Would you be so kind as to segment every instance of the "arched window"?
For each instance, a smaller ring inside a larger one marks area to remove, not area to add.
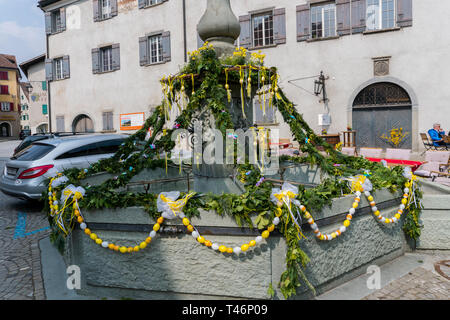
[[[380,107],[409,106],[411,106],[411,100],[408,94],[404,89],[397,85],[392,83],[384,82],[373,84],[365,88],[359,93],[355,99],[353,104],[353,108]]]
[[[73,122],[73,132],[94,132],[94,128],[92,119],[88,116],[83,114],[76,117]]]
[[[372,84],[361,90],[353,101],[352,126],[356,133],[356,143],[357,147],[396,148],[411,148],[412,144],[412,108],[411,110],[412,103],[409,95],[404,89],[396,84],[387,82],[381,82]]]

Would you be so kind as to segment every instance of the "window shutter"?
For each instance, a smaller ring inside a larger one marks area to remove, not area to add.
[[[346,35],[350,34],[350,1],[348,0],[336,0],[336,7],[337,29],[337,33],[339,36]]]
[[[111,16],[113,17],[118,15],[118,7],[117,0],[111,0]]]
[[[14,104],[12,101],[10,104],[10,111],[14,111]]]
[[[99,48],[95,48],[91,50],[92,56],[92,70],[94,74],[96,74],[100,72],[100,52]]]
[[[119,70],[120,68],[120,44],[113,44],[112,47],[112,70]]]
[[[43,104],[45,105],[42,105],[42,113],[43,115],[47,115],[48,113],[48,109],[47,105]]]
[[[306,5],[300,5],[296,7],[297,17],[297,41],[306,41],[310,36],[310,8],[308,4],[304,4]]]
[[[56,118],[56,128],[57,132],[64,132],[65,130],[64,116],[59,116],[57,117]]]
[[[102,113],[103,126],[103,130],[108,130],[107,121],[107,113],[105,112]]]
[[[69,55],[68,57],[67,55],[63,57],[62,63],[63,73],[63,79],[70,78],[70,64]]]
[[[107,118],[109,119],[107,119],[108,123],[107,121],[108,126],[108,130],[112,130],[114,129],[113,120],[113,114],[112,112],[108,112]]]
[[[138,0],[138,5],[139,9],[145,8],[146,4],[146,0]]]
[[[42,81],[42,89],[43,91],[47,91],[47,82],[46,81]]]
[[[100,17],[100,5],[99,0],[93,0],[93,14],[94,22],[97,22],[101,20]]]
[[[46,58],[45,63],[46,81],[52,81],[53,79],[53,63],[52,59],[47,59]]]
[[[139,53],[140,65],[143,66],[149,64],[148,50],[147,49],[148,37],[140,37],[139,40]]]
[[[66,12],[65,8],[61,8],[60,11],[60,17],[61,23],[60,21],[59,31],[65,31],[66,29]]]
[[[273,23],[274,33],[274,43],[277,44],[285,44],[286,42],[286,17],[285,8],[274,9]]]
[[[351,17],[352,31],[354,33],[361,33],[365,31],[366,27],[366,0],[352,0],[352,13]]]
[[[400,27],[407,27],[412,26],[412,0],[397,0],[397,25]]]
[[[48,35],[52,33],[52,17],[51,12],[46,12],[45,15],[45,24],[46,34]]]
[[[240,46],[248,49],[252,45],[251,28],[251,15],[245,15],[239,17],[239,21],[241,29],[240,37],[239,38]]]
[[[163,61],[166,62],[171,61],[171,51],[170,36],[170,32],[168,31],[164,32],[163,32],[161,36],[162,51]]]

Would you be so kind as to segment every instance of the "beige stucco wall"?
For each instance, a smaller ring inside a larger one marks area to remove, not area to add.
[[[231,5],[237,17],[250,11],[273,7],[286,9],[287,44],[261,50],[266,54],[266,64],[278,66],[281,77],[281,86],[316,132],[321,132],[318,123],[318,114],[326,112],[323,103],[319,103],[319,98],[287,82],[293,79],[317,75],[322,71],[331,78],[326,82],[332,123],[328,130],[329,134],[342,131],[352,124],[351,105],[358,89],[364,84],[385,80],[403,84],[413,100],[413,149],[422,148],[418,133],[427,131],[437,120],[447,132],[450,128],[450,118],[445,116],[449,110],[450,93],[446,87],[450,66],[447,55],[450,50],[450,42],[445,31],[450,29],[450,20],[446,17],[450,4],[447,0],[422,1],[413,0],[413,26],[395,31],[371,34],[356,34],[325,41],[307,42],[296,42],[296,7],[306,1],[280,0],[276,2],[268,0],[251,0],[247,1],[231,0]],[[93,22],[92,1],[82,0],[68,6],[67,12],[79,12],[80,24],[73,28],[69,24],[66,31],[49,37],[50,58],[70,54],[71,78],[51,83],[53,124],[57,115],[65,115],[66,129],[70,129],[75,116],[84,112],[94,120],[95,130],[99,132],[102,128],[101,111],[114,110],[114,129],[119,127],[119,113],[148,112],[162,99],[159,80],[162,76],[175,73],[184,62],[182,1],[170,0],[159,6],[142,10],[137,9],[137,0],[119,0],[119,15],[103,22]],[[146,33],[160,30],[171,31],[172,62],[160,65],[144,67],[139,66],[138,38]],[[117,71],[105,74],[93,75],[91,64],[91,49],[104,44],[120,43],[121,68]],[[196,26],[206,7],[206,0],[187,1],[187,50],[191,51],[197,48]],[[390,56],[390,75],[385,79],[373,76],[373,57]],[[312,93],[314,78],[295,82]],[[288,128],[282,124],[281,139],[290,137]]]
[[[43,110],[42,106],[47,104],[47,111],[48,109],[48,95],[47,90],[43,90],[42,81],[46,82],[45,73],[45,66],[44,62],[39,62],[29,67],[28,72],[28,80],[32,87],[29,93],[29,99],[27,103],[29,108],[26,112],[29,116],[29,121],[22,121],[22,125],[29,125],[32,132],[32,134],[37,133],[37,127],[41,125],[48,124],[48,115],[44,115],[42,112]]]

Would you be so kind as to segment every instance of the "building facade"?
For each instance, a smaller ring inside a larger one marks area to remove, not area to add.
[[[47,84],[45,70],[45,54],[41,55],[20,64],[20,68],[26,76],[28,80],[27,84],[22,86],[24,91],[29,90],[25,94],[21,95],[24,99],[21,105],[22,114],[21,116],[22,128],[31,130],[32,134],[39,133],[49,132],[49,116],[48,99]]]
[[[20,84],[19,86],[20,75],[15,56],[3,54],[0,54],[0,137],[18,137],[20,130]]]
[[[450,21],[446,16],[450,3],[445,0],[424,1],[418,0],[337,0],[333,1],[301,0],[251,0],[245,1],[231,0],[231,6],[241,25],[241,34],[236,45],[265,53],[267,66],[277,66],[281,77],[279,84],[316,132],[340,133],[350,127],[356,131],[357,146],[411,148],[416,151],[422,149],[419,133],[427,131],[437,121],[447,132],[450,128],[450,119],[444,115],[450,110],[448,104],[450,94],[445,85],[450,66],[447,58],[450,46],[445,30],[450,30]],[[187,61],[187,53],[202,45],[195,28],[205,10],[207,0],[193,1],[179,0],[42,0],[38,3],[45,14],[47,38],[46,76],[49,83],[49,99],[53,131],[133,132],[161,101],[160,78],[175,73]],[[259,107],[254,105],[255,118],[259,124],[280,128],[280,138],[292,138],[287,127],[276,112],[265,117],[258,113]],[[315,88],[322,71],[324,76]]]

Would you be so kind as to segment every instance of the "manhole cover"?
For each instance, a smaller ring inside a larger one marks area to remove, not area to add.
[[[442,261],[436,262],[434,265],[436,272],[447,279],[450,280],[450,260],[444,260]]]

